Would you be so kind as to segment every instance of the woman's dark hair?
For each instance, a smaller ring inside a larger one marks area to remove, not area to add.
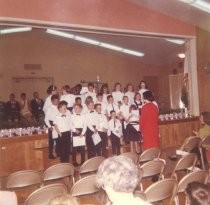
[[[141,80],[139,84],[139,89],[141,89],[141,84],[144,83],[145,85],[146,90],[148,87],[146,81],[142,80]]]
[[[58,88],[56,86],[52,85],[50,85],[47,90],[47,92],[49,95],[53,92],[51,91],[54,91]]]
[[[100,91],[101,93],[105,93],[103,92],[104,88],[106,88],[108,93],[109,93],[109,91],[108,84],[106,83],[102,85]]]
[[[186,191],[187,198],[189,201],[189,205],[210,205],[210,188],[206,185],[199,182],[191,182],[193,183],[189,183],[185,191]]]
[[[144,101],[145,100],[147,100],[151,102],[155,101],[155,99],[153,93],[150,91],[145,91],[143,94]]]
[[[61,88],[64,90],[68,93],[70,93],[71,90],[69,85],[65,85]]]

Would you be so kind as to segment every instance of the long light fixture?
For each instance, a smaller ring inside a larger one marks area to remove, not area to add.
[[[184,40],[180,39],[165,39],[166,41],[176,44],[182,45],[186,42]]]
[[[194,7],[204,11],[210,13],[210,3],[205,0],[178,0],[181,1],[190,5]]]
[[[11,33],[22,32],[31,31],[32,29],[32,27],[19,27],[15,28],[9,28],[0,30],[0,34],[7,34]]]
[[[140,57],[143,57],[144,55],[144,53],[132,50],[127,49],[114,45],[98,41],[88,38],[68,33],[62,31],[58,31],[53,29],[47,29],[46,31],[47,33],[63,37],[68,38],[82,42],[98,46],[105,48],[110,49],[121,52],[132,55]]]

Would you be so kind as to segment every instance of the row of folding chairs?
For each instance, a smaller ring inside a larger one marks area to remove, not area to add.
[[[137,190],[135,191],[134,195],[139,197],[148,202],[152,203],[162,201],[168,198],[168,204],[170,205],[174,200],[176,205],[179,205],[179,194],[185,191],[186,188],[189,183],[194,182],[207,183],[209,175],[208,171],[204,170],[200,170],[189,173],[182,178],[179,182],[175,179],[170,178],[166,179],[162,179],[159,181],[154,183],[148,187],[145,191],[141,191]],[[58,184],[53,184],[42,187],[32,193],[25,201],[25,205],[47,204],[51,199],[59,195],[69,193],[65,185],[56,183]],[[70,191],[70,194],[74,197],[78,197],[86,195],[91,195],[96,193],[101,190],[95,185],[95,179],[96,175],[91,175],[80,179],[73,186]]]

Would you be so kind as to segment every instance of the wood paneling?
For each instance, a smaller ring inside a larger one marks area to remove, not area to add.
[[[186,138],[193,135],[192,131],[194,130],[198,130],[199,126],[199,118],[197,117],[192,118],[179,120],[164,121],[159,123],[159,131],[161,147],[163,149],[170,147],[178,147],[183,143]]]
[[[48,139],[47,135],[35,135],[31,136],[25,136],[6,138],[1,138],[0,141],[0,160],[1,164],[0,169],[0,176],[6,176],[16,171],[19,171],[24,169],[43,170],[45,167],[45,161],[43,157],[48,156],[46,147],[48,147]]]

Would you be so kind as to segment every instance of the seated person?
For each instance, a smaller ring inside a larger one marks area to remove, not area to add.
[[[9,97],[10,97],[10,99],[7,103],[6,101],[6,113],[8,121],[18,121],[20,118],[20,103],[19,105],[18,101],[15,100],[15,94],[13,93],[11,93]]]
[[[137,205],[141,204],[142,205],[146,205],[150,204],[137,197],[134,197],[133,193],[136,187],[138,186],[139,182],[139,171],[138,167],[134,164],[132,160],[124,156],[115,156],[107,159],[103,161],[101,165],[99,167],[96,178],[96,183],[98,187],[102,187],[106,192],[110,200],[112,205],[129,205],[127,204]]]
[[[32,113],[35,119],[35,120],[39,122],[42,117],[44,117],[43,107],[44,103],[44,101],[39,97],[39,93],[38,92],[34,92],[33,95],[34,98],[32,99],[30,104]]]
[[[191,182],[193,183],[189,183],[185,191],[186,195],[186,205],[210,205],[210,188],[206,185],[199,182]]]
[[[31,121],[32,117],[32,115],[29,101],[27,100],[26,93],[21,93],[20,98],[21,96],[20,104],[20,108],[21,108],[20,112],[23,118],[24,118],[29,121]]]
[[[64,195],[58,196],[51,200],[49,204],[50,205],[78,205],[77,200],[70,195],[68,194]]]

